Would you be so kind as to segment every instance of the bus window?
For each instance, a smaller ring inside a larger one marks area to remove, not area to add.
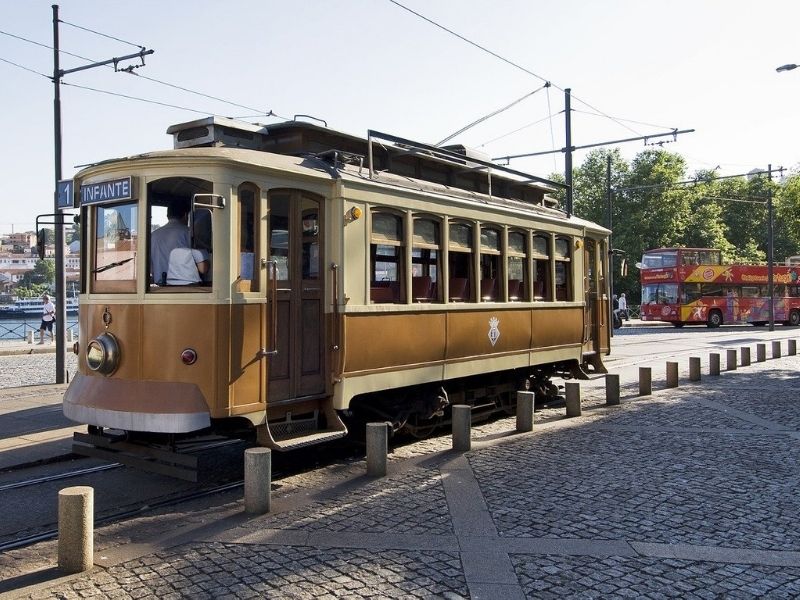
[[[138,246],[137,222],[138,216],[138,203],[98,206],[95,211],[95,234],[94,255],[91,280],[91,288],[93,292],[104,293],[136,293],[136,281]]]
[[[673,267],[677,266],[677,250],[670,250],[672,251],[650,252],[646,252],[643,256],[641,261],[644,268],[654,268]]]
[[[532,273],[534,288],[534,300],[551,300],[551,289],[549,239],[545,236],[536,234],[533,238],[533,269]]]
[[[689,284],[684,284],[682,288],[683,292],[682,301],[683,304],[691,303],[697,300],[702,296],[701,285],[697,283],[687,283]]]

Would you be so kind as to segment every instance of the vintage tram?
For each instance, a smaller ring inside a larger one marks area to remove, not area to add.
[[[253,431],[260,444],[286,450],[345,436],[347,419],[391,421],[395,428],[422,436],[443,420],[450,404],[467,403],[479,408],[512,408],[516,390],[533,387],[540,395],[554,394],[552,375],[603,371],[602,355],[609,353],[606,228],[564,213],[550,195],[560,184],[494,165],[460,147],[439,148],[371,131],[365,140],[300,120],[265,126],[212,117],[169,127],[175,148],[97,163],[81,170],[74,180],[82,227],[79,368],[64,397],[64,415],[87,425],[96,440],[113,430],[127,432],[129,439],[186,436],[211,431]],[[187,206],[188,245],[209,261],[207,272],[188,285],[171,284],[164,267],[155,268],[154,230],[171,225],[177,205]]]

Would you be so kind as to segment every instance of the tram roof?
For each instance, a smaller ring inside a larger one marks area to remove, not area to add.
[[[411,193],[419,193],[437,197],[443,200],[457,200],[467,205],[491,207],[530,214],[552,221],[565,221],[597,231],[608,232],[598,224],[573,216],[567,217],[564,211],[547,205],[457,188],[443,184],[400,175],[389,172],[376,172],[372,178],[365,167],[348,164],[333,165],[323,158],[316,156],[296,156],[276,154],[270,152],[228,147],[196,147],[190,148],[155,151],[101,162],[86,168],[77,174],[78,179],[96,175],[92,172],[113,166],[116,170],[121,162],[134,167],[133,163],[149,161],[202,161],[211,160],[227,162],[238,167],[277,170],[281,172],[328,180],[338,179],[358,185],[386,187]]]

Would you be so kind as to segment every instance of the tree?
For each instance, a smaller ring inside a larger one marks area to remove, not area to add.
[[[22,277],[20,282],[20,286],[29,288],[35,285],[40,285],[49,286],[54,281],[55,275],[55,265],[53,260],[49,259],[37,261],[33,270],[25,273]]]

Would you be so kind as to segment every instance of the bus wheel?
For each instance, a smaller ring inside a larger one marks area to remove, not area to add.
[[[684,325],[684,323],[682,322],[673,322],[672,325],[676,328],[682,328]]]
[[[713,310],[709,313],[707,325],[710,328],[716,328],[720,326],[723,322],[723,318],[721,312],[717,310]]]
[[[787,324],[791,326],[796,326],[800,325],[800,311],[796,310],[792,310],[790,313],[788,322]]]

